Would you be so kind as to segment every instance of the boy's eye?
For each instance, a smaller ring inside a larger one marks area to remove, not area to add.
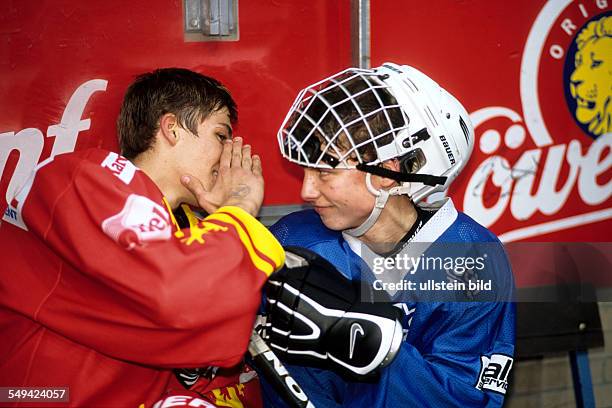
[[[217,135],[218,139],[222,142],[224,142],[230,138],[225,134],[221,133],[218,133]]]

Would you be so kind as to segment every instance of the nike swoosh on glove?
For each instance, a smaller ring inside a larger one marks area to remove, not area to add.
[[[375,379],[379,370],[390,363],[395,356],[402,340],[401,311],[392,305],[385,293],[383,300],[377,292],[378,302],[366,302],[361,299],[373,299],[373,288],[358,281],[352,281],[343,276],[332,264],[314,252],[298,247],[287,247],[285,267],[271,276],[266,287],[266,320],[260,331],[262,336],[283,360],[296,364],[315,366],[331,369],[351,379],[364,380]]]

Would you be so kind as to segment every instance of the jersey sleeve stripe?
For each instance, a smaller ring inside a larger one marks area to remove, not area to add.
[[[222,207],[219,212],[227,213],[238,221],[243,229],[249,233],[249,237],[255,249],[260,257],[264,258],[270,262],[276,270],[284,265],[285,255],[284,250],[278,241],[265,226],[245,211],[238,207]]]
[[[269,276],[273,272],[281,267],[284,263],[285,254],[283,248],[273,235],[262,224],[249,214],[238,207],[230,206],[225,206],[208,216],[205,220],[215,220],[233,225],[236,229],[243,244],[247,250],[254,265]]]
[[[215,213],[214,215],[206,218],[206,222],[211,222],[217,224],[221,223],[231,225],[237,232],[244,247],[246,248],[250,258],[254,265],[268,276],[275,270],[275,265],[268,257],[260,255],[264,255],[254,247],[253,241],[248,233],[238,221],[229,214],[225,213]]]

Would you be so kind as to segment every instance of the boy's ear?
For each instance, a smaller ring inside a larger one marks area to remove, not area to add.
[[[382,167],[393,171],[400,172],[400,164],[398,159],[391,159],[382,163]],[[397,181],[389,178],[380,177],[380,183],[381,187],[385,188],[389,188],[397,184]]]
[[[172,146],[174,146],[178,141],[180,136],[179,127],[177,123],[177,119],[175,114],[171,113],[165,113],[160,119],[160,125],[159,132],[161,132],[162,138]]]

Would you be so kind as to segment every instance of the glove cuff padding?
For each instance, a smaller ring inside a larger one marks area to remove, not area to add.
[[[389,303],[360,302],[360,282],[347,279],[329,262],[315,253],[303,248],[286,247],[287,258],[285,268],[271,276],[267,289],[267,313],[268,327],[265,336],[271,345],[288,360],[297,364],[321,366],[332,369],[355,379],[366,379],[375,375],[378,369],[391,361],[399,348],[402,338],[401,311]]]

